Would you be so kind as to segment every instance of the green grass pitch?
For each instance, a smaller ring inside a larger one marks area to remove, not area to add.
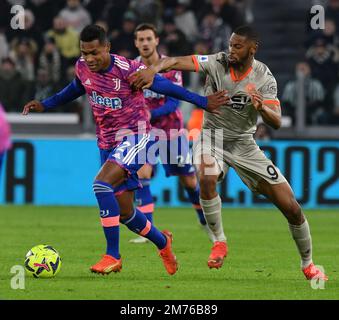
[[[207,268],[207,260],[212,245],[199,226],[193,210],[178,208],[156,209],[155,221],[158,228],[171,230],[174,235],[173,247],[179,262],[179,271],[173,276],[168,276],[153,244],[131,244],[127,241],[134,236],[125,226],[121,226],[121,252],[123,259],[123,268],[121,273],[105,276],[89,273],[89,266],[96,262],[105,251],[105,243],[96,208],[12,206],[1,206],[0,211],[0,299],[101,299],[120,299],[124,300],[155,299],[165,300],[172,299],[213,299],[217,300],[236,299],[339,299],[339,214],[336,210],[306,211],[312,231],[314,262],[324,267],[329,279],[323,289],[312,289],[310,283],[304,279],[299,267],[299,256],[289,233],[286,221],[278,211],[273,209],[223,209],[224,226],[229,245],[229,254],[222,268],[218,270]],[[54,247],[60,252],[63,264],[60,272],[55,278],[45,279],[25,278],[25,289],[11,289],[11,278],[15,275],[10,272],[12,265],[23,265],[25,254],[32,246],[46,242]]]

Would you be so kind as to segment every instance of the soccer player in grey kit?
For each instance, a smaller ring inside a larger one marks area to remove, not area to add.
[[[243,26],[236,29],[229,40],[229,51],[205,56],[197,55],[161,59],[146,70],[140,71],[133,75],[133,83],[136,88],[145,88],[151,85],[154,77],[158,72],[172,70],[202,72],[207,76],[205,88],[205,94],[222,90],[227,90],[230,99],[228,103],[220,108],[221,114],[209,114],[204,112],[203,130],[198,143],[194,146],[194,162],[197,166],[200,185],[200,201],[207,222],[216,237],[208,262],[209,268],[220,268],[228,251],[227,243],[222,224],[221,209],[222,205],[220,197],[216,190],[217,183],[223,179],[229,168],[233,167],[245,184],[254,192],[265,195],[283,214],[287,219],[290,231],[301,257],[301,267],[306,279],[318,279],[327,280],[327,276],[312,263],[312,244],[310,230],[307,220],[300,207],[289,184],[278,168],[267,158],[257,145],[253,137],[256,130],[257,118],[259,114],[265,123],[275,129],[281,128],[281,110],[280,103],[277,97],[277,85],[274,77],[267,66],[254,58],[258,45],[258,37],[255,31],[249,26]],[[217,129],[223,132],[218,142]]]

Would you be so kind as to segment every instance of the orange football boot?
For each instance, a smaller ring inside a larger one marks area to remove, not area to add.
[[[326,281],[328,280],[328,277],[319,269],[312,263],[311,263],[306,267],[302,269],[302,270],[307,280],[318,279]]]
[[[165,236],[167,240],[166,246],[163,249],[159,250],[159,255],[162,259],[164,265],[168,273],[171,275],[175,274],[178,269],[178,264],[175,256],[172,251],[172,245],[173,237],[172,233],[166,230],[162,231],[162,232]]]
[[[105,254],[99,262],[94,265],[90,267],[90,270],[95,273],[106,274],[108,274],[112,272],[119,272],[122,268],[122,259],[117,259],[109,255]]]
[[[208,267],[210,268],[214,268],[218,269],[218,268],[222,267],[224,258],[226,257],[228,252],[228,248],[226,243],[221,241],[215,241],[210,255],[208,259]]]

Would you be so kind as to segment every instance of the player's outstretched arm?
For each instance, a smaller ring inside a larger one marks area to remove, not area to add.
[[[174,84],[170,81],[156,74],[152,85],[150,88],[152,91],[176,98],[182,100],[189,102],[212,113],[216,113],[219,114],[220,112],[218,109],[223,105],[227,104],[229,100],[226,90],[215,93],[206,97],[205,96],[201,96],[186,89],[180,86]]]
[[[67,103],[72,101],[76,99],[85,93],[85,89],[82,85],[78,79],[74,79],[72,82],[56,94],[52,96],[41,101],[33,100],[27,103],[24,107],[22,113],[24,115],[26,115],[32,111],[39,112],[43,112],[56,107]]]
[[[132,85],[137,89],[143,89],[148,88],[152,85],[154,78],[157,73],[171,70],[186,71],[195,71],[196,69],[192,56],[184,56],[180,57],[168,57],[159,59],[156,63],[151,65],[149,68],[140,70],[135,73],[131,75],[130,80]]]

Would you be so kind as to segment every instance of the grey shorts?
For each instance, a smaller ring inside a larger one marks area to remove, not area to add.
[[[231,167],[235,170],[243,182],[254,192],[258,193],[257,186],[259,181],[263,179],[272,184],[280,184],[287,181],[280,171],[258,146],[254,139],[249,140],[227,141],[219,138],[217,142],[210,134],[202,133],[198,141],[193,147],[193,162],[197,167],[201,162],[201,155],[209,155],[215,160],[216,164],[213,168],[208,168],[204,174],[219,175],[219,181],[223,180],[230,167]]]

